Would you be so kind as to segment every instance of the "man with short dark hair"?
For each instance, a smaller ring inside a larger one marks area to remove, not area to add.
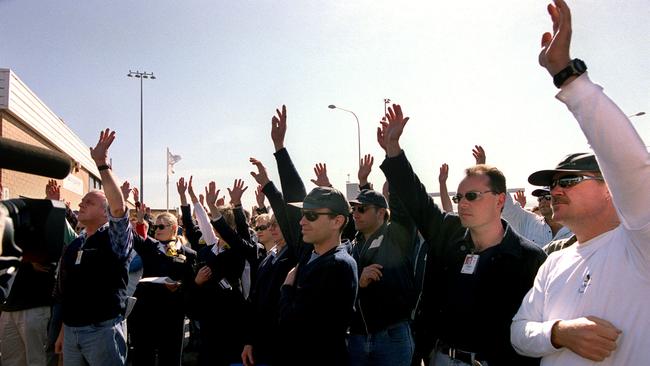
[[[100,173],[104,191],[92,191],[85,195],[81,201],[78,219],[85,226],[85,231],[67,247],[62,257],[59,280],[61,289],[63,327],[57,341],[57,351],[64,351],[64,365],[68,366],[125,365],[127,350],[124,317],[127,297],[126,292],[133,237],[124,198],[109,165],[108,150],[115,138],[115,133],[108,129],[101,131],[98,143],[91,151],[91,156],[95,162]]]
[[[404,117],[400,105],[394,105],[389,109],[388,122],[383,123],[377,134],[379,143],[386,151],[387,157],[381,166],[391,187],[397,193],[419,230],[430,245],[421,303],[419,304],[421,328],[431,332],[428,336],[429,348],[433,350],[431,365],[474,365],[485,361],[489,366],[538,364],[538,360],[522,357],[516,354],[509,341],[509,324],[522,298],[532,284],[537,269],[545,259],[543,251],[516,233],[501,216],[506,194],[505,179],[498,169],[484,165],[477,165],[466,170],[466,176],[461,182],[453,199],[458,205],[458,216],[441,212],[413,171],[398,142],[408,118]]]
[[[303,216],[300,221],[303,242],[312,244],[313,249],[300,259],[298,265],[290,271],[281,289],[280,308],[280,326],[287,338],[284,343],[287,347],[284,364],[293,365],[345,365],[349,363],[346,342],[346,334],[353,311],[358,285],[356,263],[349,253],[346,245],[341,244],[341,232],[345,226],[350,209],[348,202],[340,191],[327,187],[316,187],[300,202],[290,205],[301,208]]]
[[[416,241],[416,230],[413,222],[399,201],[397,194],[390,194],[390,215],[388,209],[388,203],[382,194],[371,189],[363,189],[351,203],[355,228],[358,232],[353,242],[352,254],[356,262],[359,275],[359,292],[350,331],[349,347],[352,366],[370,365],[405,366],[410,365],[414,348],[414,344],[409,323],[416,297],[414,285],[413,265],[413,254]],[[365,159],[359,168],[360,182],[364,171],[370,173],[372,160]]]
[[[572,25],[570,9],[563,0],[557,0],[548,8],[553,24],[553,32],[543,34],[539,62],[553,77],[554,84],[561,90],[556,97],[566,104],[577,120],[595,154],[571,154],[561,161],[556,168],[536,172],[529,177],[530,184],[550,186],[552,196],[553,218],[571,229],[577,240],[576,244],[551,254],[538,273],[533,287],[525,297],[511,327],[511,340],[518,352],[531,356],[543,357],[542,364],[567,366],[580,365],[650,365],[650,307],[647,302],[650,286],[650,158],[644,142],[625,115],[604,93],[600,86],[590,81],[583,61],[569,58]]]

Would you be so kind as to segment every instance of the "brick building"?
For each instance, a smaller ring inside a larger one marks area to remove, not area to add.
[[[77,209],[83,195],[90,190],[101,188],[100,175],[89,153],[89,148],[53,111],[49,109],[27,85],[21,81],[15,73],[9,69],[0,68],[0,136],[10,139],[64,153],[76,163],[76,169],[64,179],[57,181],[62,185],[61,195],[64,200],[70,202],[73,209]],[[25,197],[34,198],[45,198],[45,186],[49,178],[4,169],[0,169],[0,183],[3,187],[4,199]]]

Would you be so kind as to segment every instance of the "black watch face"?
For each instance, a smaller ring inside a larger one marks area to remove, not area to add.
[[[573,67],[576,72],[581,74],[583,73],[587,70],[587,66],[586,65],[583,61],[579,59],[575,59],[573,63]]]

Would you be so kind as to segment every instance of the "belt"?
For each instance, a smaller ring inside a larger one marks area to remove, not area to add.
[[[447,345],[439,340],[436,345],[436,350],[441,353],[445,354],[452,359],[460,361],[470,365],[477,366],[481,366],[481,360],[485,361],[479,356],[474,352],[465,351],[451,346]]]

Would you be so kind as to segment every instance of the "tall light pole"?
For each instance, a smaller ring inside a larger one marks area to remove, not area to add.
[[[629,115],[626,117],[631,118],[645,115],[647,113],[643,111],[630,115]]]
[[[352,114],[356,120],[358,133],[358,159],[357,161],[359,166],[361,163],[361,158],[360,137],[360,125],[359,120],[357,116],[353,111],[338,107],[334,105],[329,105],[328,108],[333,109],[338,109]]]
[[[142,72],[138,71],[134,72],[130,70],[126,77],[134,77],[140,79],[140,186],[139,197],[142,203],[144,202],[143,183],[143,79],[156,79],[153,72],[149,73],[145,71]]]

